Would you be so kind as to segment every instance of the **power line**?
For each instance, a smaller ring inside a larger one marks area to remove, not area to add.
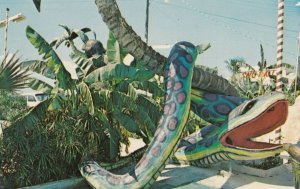
[[[253,24],[257,25],[274,29],[278,29],[275,27],[266,25],[248,21],[245,22],[244,20],[216,14],[212,13],[208,13],[197,9],[193,6],[189,4],[186,0],[182,0],[182,2],[188,7],[181,6],[177,4],[171,3],[162,3],[157,0],[152,1],[157,3],[175,7],[191,11],[194,11],[207,18],[216,23],[221,25],[229,30],[238,34],[248,39],[256,41],[262,44],[264,44],[273,48],[277,48],[275,46],[269,43],[258,39],[248,34],[246,34],[240,31],[235,29],[221,21],[219,21],[213,18],[214,17],[225,18],[230,20]],[[289,52],[290,51],[285,51],[283,52],[292,56],[296,56],[295,53]],[[295,31],[291,31],[289,32],[293,32]]]
[[[255,22],[247,20],[231,17],[214,13],[203,11],[200,10],[193,7],[194,6],[187,7],[181,6],[177,4],[172,3],[168,3],[167,5],[170,5],[179,8],[188,10],[197,12],[201,14],[206,15],[222,18],[223,18],[240,22],[256,25],[269,28],[276,29],[277,29],[277,27],[265,24]],[[298,33],[298,31],[297,30],[285,29],[285,31],[294,33]],[[155,2],[166,5],[167,4],[161,2],[155,1]],[[182,1],[186,3],[186,1],[184,0]]]

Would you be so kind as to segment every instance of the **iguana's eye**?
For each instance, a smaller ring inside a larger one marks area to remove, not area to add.
[[[243,108],[242,114],[244,114],[250,110],[255,104],[257,101],[258,100],[253,100],[249,102],[244,109]]]

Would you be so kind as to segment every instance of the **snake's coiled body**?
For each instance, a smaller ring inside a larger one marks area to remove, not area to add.
[[[143,156],[132,171],[124,175],[116,175],[109,172],[102,168],[95,161],[85,161],[80,166],[81,173],[92,187],[97,188],[146,188],[150,187],[155,180],[160,175],[177,144],[187,120],[190,108],[191,97],[190,93],[191,87],[191,82],[194,64],[198,53],[196,48],[193,44],[186,42],[178,42],[172,49],[166,66],[164,75],[165,95],[164,113],[160,121],[154,136],[154,138]]]

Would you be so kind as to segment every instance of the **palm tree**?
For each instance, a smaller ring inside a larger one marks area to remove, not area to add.
[[[235,58],[229,59],[225,61],[226,67],[231,73],[232,74],[231,78],[231,82],[236,83],[239,79],[237,75],[241,73],[240,68],[246,65],[246,61],[241,57],[239,57]]]

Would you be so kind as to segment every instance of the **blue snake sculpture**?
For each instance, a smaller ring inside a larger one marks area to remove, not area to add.
[[[194,64],[198,54],[198,48],[192,44],[187,42],[179,42],[172,48],[164,73],[165,98],[164,112],[161,118],[153,139],[140,160],[131,171],[123,175],[116,175],[106,170],[94,161],[90,160],[83,161],[79,166],[81,174],[93,188],[130,188],[134,189],[139,188],[150,188],[165,167],[169,160],[181,163],[185,163],[205,167],[216,162],[226,160],[245,160],[258,159],[273,156],[289,148],[279,144],[272,144],[251,140],[254,138],[265,134],[275,129],[284,123],[287,117],[288,108],[288,104],[283,94],[273,92],[273,93],[250,100],[244,98],[220,95],[205,92],[191,88],[191,82]],[[212,124],[189,136],[181,139],[189,114],[190,109],[201,117]]]

